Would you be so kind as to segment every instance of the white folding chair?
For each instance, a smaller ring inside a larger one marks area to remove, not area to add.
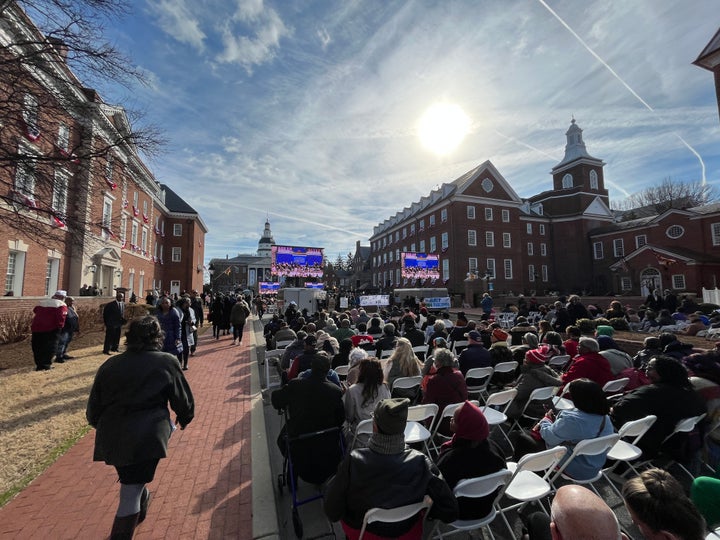
[[[381,360],[384,359],[389,358],[392,354],[394,350],[395,349],[387,349],[385,350],[381,350],[380,358]]]
[[[696,416],[683,419],[678,421],[672,433],[671,433],[662,441],[661,446],[676,434],[685,433],[689,433],[694,430],[698,423],[699,423],[706,417],[707,413]],[[692,479],[694,479],[694,475],[681,463],[676,460],[672,461],[679,466]]]
[[[500,430],[503,436],[510,446],[511,450],[514,449],[512,443],[503,429],[502,426],[507,420],[506,412],[510,404],[517,394],[517,388],[507,390],[490,394],[486,401],[482,411],[492,430],[496,428]]]
[[[426,404],[421,404],[408,407],[408,413],[407,422],[417,422],[425,425],[431,434],[439,408],[437,404],[433,403]],[[423,441],[427,455],[430,456],[430,451],[427,440]]]
[[[528,407],[532,402],[539,401],[544,402],[552,399],[558,390],[558,387],[547,386],[549,387],[544,387],[538,388],[532,391],[525,405],[522,410],[519,418],[512,424],[510,431],[512,431],[516,427],[521,428],[519,421],[524,418],[537,421],[540,418],[526,415],[526,411]]]
[[[515,375],[518,365],[518,361],[509,361],[507,362],[503,362],[497,363],[494,367],[494,372],[497,374],[501,374],[510,373]]]
[[[523,506],[532,501],[539,501],[553,491],[553,487],[549,479],[556,466],[562,459],[568,450],[563,445],[539,452],[525,455],[517,463],[511,462],[507,463],[508,470],[513,471],[513,476],[504,489],[502,495],[519,502],[506,507],[499,506],[498,509],[510,533],[510,538],[515,538],[514,532],[505,515],[507,511]],[[545,508],[540,504],[541,509],[547,514]]]
[[[516,317],[516,313],[506,312],[501,312],[495,315],[495,322],[499,323],[503,329],[507,329],[511,328],[514,324]]]
[[[609,381],[604,385],[602,389],[605,394],[615,394],[620,392],[626,387],[629,382],[629,378],[625,377]]]
[[[412,347],[412,349],[416,356],[422,361],[424,361],[426,353],[427,353],[428,347],[427,345],[419,345],[421,346],[416,346]]]
[[[353,437],[352,443],[350,446],[350,450],[356,448],[357,442],[360,435],[368,435],[368,438],[373,432],[373,419],[361,420],[357,425]]]
[[[550,358],[548,365],[557,372],[561,372],[568,363],[570,362],[571,358],[569,355],[557,355]]]
[[[618,432],[619,439],[610,450],[607,455],[607,459],[615,461],[613,465],[603,470],[603,473],[615,492],[622,498],[619,491],[614,485],[609,475],[614,471],[618,464],[622,462],[626,463],[635,474],[640,475],[631,462],[636,460],[642,456],[642,451],[637,445],[638,442],[648,430],[653,425],[658,418],[654,415],[649,415],[643,418],[627,422],[621,426]],[[631,441],[623,440],[632,437]]]
[[[468,347],[470,341],[466,340],[458,340],[453,342],[452,351],[456,356],[459,355],[462,350]]]
[[[608,453],[611,448],[619,441],[620,437],[619,433],[610,433],[612,434],[591,439],[582,440],[575,445],[570,456],[559,468],[550,481],[553,486],[559,477],[577,484],[585,485],[589,484],[592,490],[600,497],[602,497],[595,487],[594,482],[602,478],[603,472],[601,467],[592,478],[584,480],[576,479],[564,474],[564,472],[569,464],[578,456],[594,456]]]
[[[477,499],[486,497],[497,491],[497,493],[490,512],[482,518],[469,520],[457,520],[446,525],[451,529],[446,532],[440,532],[440,522],[438,519],[430,535],[436,534],[433,538],[441,538],[465,531],[477,530],[485,527],[490,536],[494,540],[494,536],[489,526],[497,515],[496,503],[501,495],[502,489],[509,481],[512,476],[512,472],[508,470],[501,471],[480,477],[462,480],[457,484],[453,491],[456,498],[466,498]]]
[[[705,540],[715,540],[720,539],[720,528],[717,528],[712,531],[711,530],[705,538]]]
[[[334,368],[334,370],[337,374],[341,380],[345,380],[347,377],[349,370],[350,366],[346,364],[347,365],[340,365]]]
[[[423,501],[405,506],[387,509],[379,508],[372,508],[366,511],[363,521],[362,527],[358,539],[362,540],[367,526],[375,522],[395,523],[409,519],[424,510],[428,511],[432,504],[432,501],[427,495]]]
[[[394,380],[391,389],[391,394],[394,397],[398,397],[394,394],[396,390],[403,390],[402,395],[408,395],[412,393],[411,391],[414,390],[414,399],[411,398],[411,404],[413,404],[417,399],[422,381],[422,376],[415,376],[411,377],[401,377]]]
[[[472,368],[467,371],[465,377],[468,395],[477,395],[484,399],[488,396],[487,389],[490,383],[494,370],[492,367],[482,367],[478,368]],[[482,383],[473,385],[469,384],[471,380],[479,380],[482,379]]]
[[[294,340],[283,340],[281,341],[277,341],[276,344],[276,349],[283,349],[292,344]]]
[[[277,349],[266,351],[265,352],[263,361],[265,369],[266,390],[281,385],[282,383],[279,377],[276,377],[274,381],[271,381],[271,373],[270,366],[277,366],[278,360],[282,355],[284,351]]]
[[[447,405],[436,419],[434,427],[432,431],[432,435],[430,440],[434,450],[438,453],[439,447],[437,441],[439,440],[440,444],[449,440],[450,438],[438,432],[440,426],[444,419],[452,417],[458,407],[464,404],[464,402],[460,402]],[[472,403],[479,407],[479,400],[468,400]]]

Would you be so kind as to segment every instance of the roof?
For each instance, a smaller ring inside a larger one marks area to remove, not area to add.
[[[162,189],[165,191],[165,201],[164,203],[167,209],[171,212],[185,213],[198,214],[198,212],[187,203],[166,184],[161,184]]]
[[[720,28],[716,33],[700,54],[693,64],[711,71],[720,64]]]

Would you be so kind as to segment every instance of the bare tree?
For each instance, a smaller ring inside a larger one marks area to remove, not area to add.
[[[76,204],[100,170],[108,167],[109,156],[116,151],[143,168],[141,156],[154,156],[163,142],[160,131],[153,126],[135,127],[141,125],[142,113],[103,103],[99,92],[111,85],[123,85],[128,88],[137,83],[144,83],[142,72],[103,36],[105,27],[127,13],[130,5],[126,0],[0,0],[0,162],[0,226],[7,225],[37,241],[55,245],[60,237],[49,232],[46,224],[56,222],[67,232],[62,238],[82,243],[89,227],[98,219]],[[58,209],[58,182],[66,182],[66,205]],[[31,189],[22,183],[24,178],[31,180]],[[62,170],[64,179],[57,174]]]
[[[718,200],[718,193],[714,186],[699,181],[683,182],[666,177],[661,184],[649,187],[622,200],[612,202],[612,208],[625,213],[628,218],[638,217],[646,211],[650,210],[657,213],[661,213],[673,208],[681,209],[704,205]]]

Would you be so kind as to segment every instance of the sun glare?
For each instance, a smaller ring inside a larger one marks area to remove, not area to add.
[[[418,122],[418,135],[424,147],[439,155],[445,155],[450,153],[458,147],[468,133],[471,121],[462,108],[455,104],[443,103],[435,103],[427,109]]]

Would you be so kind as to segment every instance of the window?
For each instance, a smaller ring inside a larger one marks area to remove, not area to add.
[[[540,224],[539,227],[539,231],[540,235],[545,235],[545,226],[544,224]]]
[[[425,251],[425,240],[420,240],[419,245],[419,251],[424,253]]]
[[[182,224],[174,224],[173,227],[173,236],[182,236]]]
[[[393,253],[391,250],[388,254],[388,262],[392,263],[393,261]]]
[[[407,227],[404,227],[402,230],[402,237],[404,240],[407,236]]]
[[[24,122],[25,122],[28,136],[31,140],[35,140],[40,136],[38,119],[39,113],[39,106],[38,101],[32,94],[24,94],[24,106],[22,114]]]
[[[593,245],[594,258],[595,260],[599,260],[604,258],[603,247],[603,243],[601,242],[594,242]]]
[[[510,259],[505,259],[504,262],[504,269],[505,279],[512,279],[513,277],[512,264],[512,260]]]
[[[477,275],[478,266],[478,262],[477,258],[470,258],[469,257],[468,262],[469,273]]]
[[[564,189],[568,189],[573,187],[573,178],[571,174],[565,174],[562,179],[562,188]]]
[[[401,282],[401,270],[399,269],[398,268],[395,272],[395,283],[400,284]]]
[[[502,233],[503,243],[503,247],[505,248],[509,248],[512,246],[511,241],[511,234],[509,233]]]
[[[382,260],[383,258],[383,264],[386,264],[388,261],[388,255],[387,253],[383,253]]]
[[[424,219],[421,219],[419,223],[419,227],[420,231],[424,231],[425,227],[425,223]]]
[[[431,215],[430,217],[429,215],[429,225],[430,227],[434,227],[435,225],[435,215]]]
[[[442,277],[444,281],[448,281],[450,277],[449,260],[446,258],[442,260]]]
[[[474,220],[475,218],[475,206],[467,206],[467,219],[471,219]]]
[[[534,253],[534,247],[532,242],[528,242],[527,247],[529,257],[530,255],[531,257]]]
[[[8,260],[6,273],[5,294],[6,296],[9,293],[15,294],[15,284],[17,276],[19,252],[10,251],[8,255]]]
[[[474,230],[468,230],[468,245],[471,246],[476,246],[477,244],[477,240],[476,231]]]
[[[712,244],[715,246],[720,245],[720,223],[713,223],[712,225],[711,223]]]
[[[133,221],[131,227],[131,246],[133,247],[137,246],[138,238],[138,223]]]
[[[173,247],[172,250],[172,262],[181,262],[181,252],[182,248],[180,247]]]
[[[630,277],[624,276],[621,279],[621,290],[623,291],[627,291],[632,290],[632,282]]]
[[[126,234],[127,230],[127,217],[123,215],[121,218],[120,238],[122,243],[126,243],[125,242],[127,238]]]
[[[598,176],[596,171],[595,170],[591,170],[589,175],[590,181],[590,188],[593,189],[597,190],[598,188]]]
[[[501,213],[502,215],[502,222],[510,222],[510,214],[509,210],[505,209],[503,209]]]
[[[21,161],[17,166],[15,181],[15,190],[18,194],[34,203],[34,193],[36,177],[35,166],[35,162]]]
[[[395,242],[399,242],[400,238],[400,233],[399,231],[395,231]],[[392,241],[392,236],[391,234],[390,241],[391,243]]]
[[[541,268],[541,278],[543,282],[548,282],[548,266],[546,265],[542,265]]]
[[[540,246],[540,253],[542,257],[547,256],[547,247],[545,243],[541,243]]]
[[[64,217],[66,213],[67,201],[68,179],[68,175],[61,171],[56,171],[54,180],[51,206],[54,213],[59,216]]]
[[[493,189],[494,185],[492,181],[488,178],[486,178],[481,182],[481,186],[485,191],[489,193]]]
[[[112,223],[112,201],[106,198],[103,203],[103,207],[102,222],[103,227],[107,229],[111,229]]]
[[[413,235],[415,234],[416,230],[415,224],[413,222],[410,227],[410,234]]]
[[[412,252],[416,252],[416,244],[413,242],[410,247],[410,251]],[[403,249],[403,251],[408,251],[405,249]]]
[[[447,209],[442,209],[441,212],[441,223],[443,223],[447,222]]]
[[[148,229],[145,227],[142,228],[141,237],[141,246],[143,250],[144,251],[148,250],[147,249]]]
[[[148,216],[148,203],[147,201],[143,201],[143,216]]]
[[[442,250],[447,250],[449,245],[448,242],[448,233],[442,233],[441,236],[441,246]]]
[[[683,236],[684,232],[684,228],[679,225],[672,225],[666,230],[666,234],[669,238],[673,239],[677,239]]]
[[[486,263],[487,276],[491,278],[495,278],[496,277],[495,268],[495,259],[488,259],[487,258]]]
[[[485,208],[484,210],[485,216],[485,220],[488,221],[492,221],[493,219],[493,209],[491,208]]]
[[[636,249],[638,249],[643,246],[647,244],[647,236],[643,234],[644,235],[637,235],[635,238],[635,243]]]
[[[60,123],[58,129],[58,135],[56,144],[58,148],[63,152],[67,153],[69,149],[69,128],[65,123]]]
[[[57,258],[48,258],[46,267],[45,286],[45,295],[49,295],[53,293],[57,288],[58,279],[59,275],[59,263],[61,261]]]
[[[673,289],[680,290],[684,290],[686,287],[685,277],[684,274],[674,274],[676,275],[672,275],[672,283]]]
[[[526,226],[526,230],[527,234],[532,235],[533,233],[533,228],[532,223],[527,223]]]
[[[133,208],[136,209],[138,208],[138,193],[136,190],[133,195]]]
[[[622,238],[618,239],[614,239],[613,241],[613,245],[614,255],[616,258],[619,257],[624,257],[624,242]]]
[[[486,247],[494,247],[495,243],[494,242],[494,232],[492,231],[486,231]]]
[[[429,241],[430,246],[430,250],[428,250],[432,253],[435,252],[437,248],[436,241],[436,237],[432,236],[434,237],[430,237],[430,243]]]
[[[534,282],[536,278],[535,270],[535,266],[533,264],[529,264],[531,265],[528,265],[528,278],[530,282]]]

